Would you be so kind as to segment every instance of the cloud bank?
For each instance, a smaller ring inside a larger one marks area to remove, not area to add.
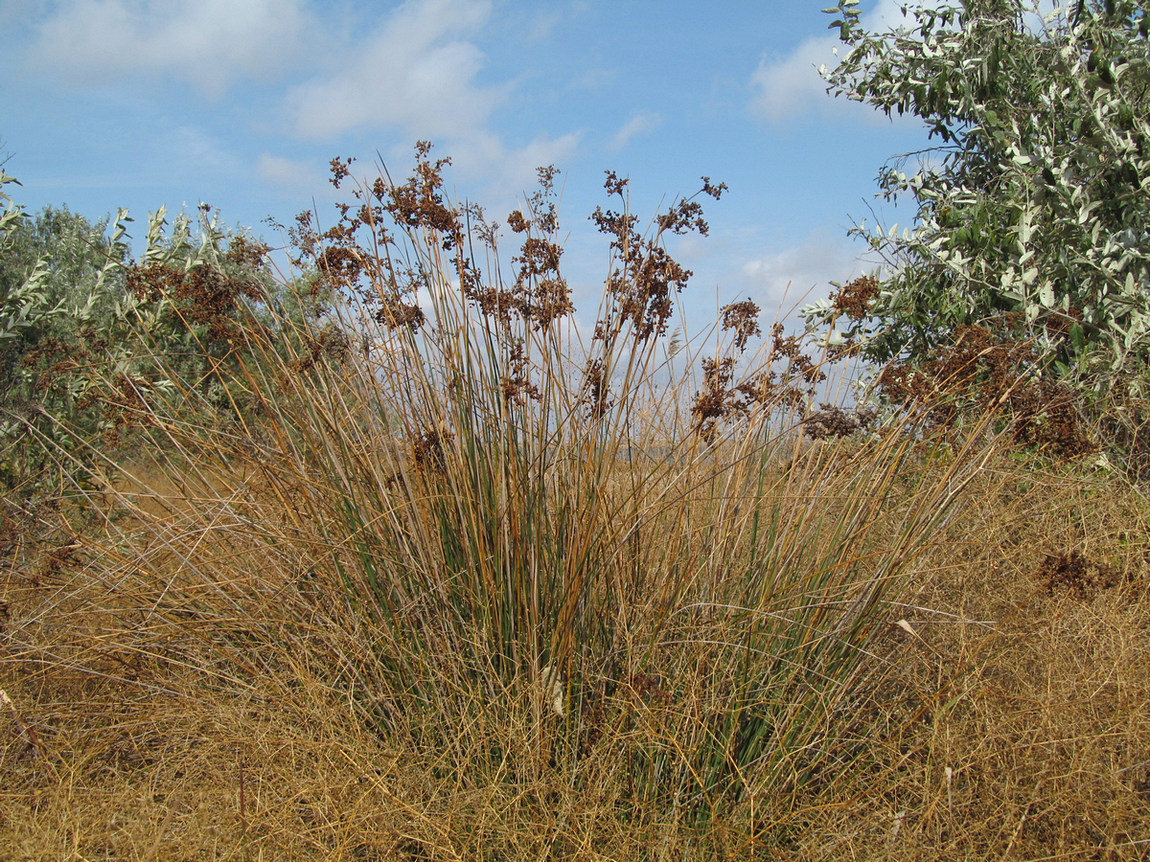
[[[407,0],[403,3],[367,4],[358,20],[327,14],[321,0],[199,0],[191,4],[166,0],[63,0],[52,4],[19,6],[19,19],[31,35],[22,63],[52,84],[77,93],[96,86],[184,83],[211,101],[229,100],[258,124],[307,145],[328,145],[358,135],[372,137],[390,161],[408,161],[415,140],[435,141],[438,154],[452,155],[459,176],[479,179],[508,199],[534,186],[536,166],[569,161],[583,137],[577,129],[512,141],[496,131],[494,112],[512,101],[515,81],[483,79],[487,58],[479,44],[491,35],[493,0]],[[265,146],[263,154],[250,157],[257,175],[273,186],[313,181],[318,169],[284,159],[287,154]],[[617,139],[640,133],[654,119],[640,116]],[[545,33],[556,17],[539,13],[531,31]],[[252,82],[272,84],[265,91],[236,92]]]
[[[823,64],[832,69],[837,63],[836,48],[841,45],[836,32],[828,30],[826,35],[807,39],[785,57],[763,58],[749,79],[753,94],[750,106],[751,114],[779,124],[811,113],[840,110],[845,106],[854,107],[854,103],[832,98],[826,91],[826,84],[817,70]],[[863,27],[869,30],[894,26],[903,20],[901,6],[906,5],[906,0],[879,0],[873,9],[862,17]]]
[[[484,0],[426,0],[404,3],[363,41],[348,48],[338,67],[326,75],[297,86],[288,93],[287,102],[295,133],[304,138],[333,139],[349,131],[377,127],[398,127],[411,137],[459,137],[485,125],[494,107],[506,97],[504,89],[480,85],[476,80],[485,60],[482,51],[465,37],[480,29],[490,17],[491,3]]]
[[[173,3],[166,0],[76,0],[54,7],[52,14],[40,19],[36,35],[27,53],[30,65],[74,84],[108,84],[143,75],[169,77],[192,85],[209,96],[220,97],[239,77],[268,80],[282,73],[308,49],[305,38],[316,29],[314,19],[301,0],[198,0],[194,3]]]

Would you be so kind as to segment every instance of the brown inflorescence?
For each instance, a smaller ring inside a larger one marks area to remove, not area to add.
[[[701,361],[704,377],[702,389],[694,396],[691,408],[695,431],[707,443],[713,442],[723,421],[735,421],[745,418],[762,398],[764,389],[758,376],[734,384],[735,360],[731,356],[721,359],[705,357]]]
[[[519,250],[512,258],[515,281],[505,286],[496,267],[494,276],[484,279],[471,250],[476,239],[495,253],[499,231],[476,204],[455,208],[445,199],[443,173],[450,160],[430,158],[431,144],[417,143],[415,172],[401,185],[383,176],[353,191],[359,205],[337,204],[339,219],[334,226],[321,231],[312,212],[302,212],[289,232],[298,265],[315,273],[310,292],[318,309],[336,296],[351,297],[387,328],[418,330],[428,321],[415,297],[430,288],[428,269],[440,262],[415,261],[402,266],[401,244],[383,226],[388,221],[402,232],[421,231],[426,235],[411,241],[448,252],[445,262],[455,272],[460,297],[476,309],[484,323],[498,333],[504,365],[499,385],[504,404],[521,406],[540,399],[540,389],[529,357],[527,331],[543,334],[574,311],[569,285],[560,270],[563,248],[558,239],[555,185],[556,167],[538,168],[538,189],[528,197],[525,206],[508,214],[506,224],[519,238]],[[611,382],[619,337],[629,337],[637,346],[665,333],[676,293],[682,290],[692,274],[673,259],[661,242],[666,234],[707,233],[701,205],[692,198],[678,201],[655,220],[656,233],[648,238],[638,234],[634,215],[598,208],[591,219],[610,237],[615,263],[607,281],[607,302],[603,316],[596,322],[593,340],[598,346],[583,363],[581,400],[588,419],[601,419],[612,407]],[[734,331],[736,347],[742,352],[750,337],[761,335],[756,304],[748,300],[724,309],[724,327]],[[758,378],[740,383],[723,396],[723,415],[745,414],[754,398],[765,397],[770,387]],[[338,189],[351,175],[351,158],[331,161],[331,182]],[[626,201],[627,181],[608,171],[605,186],[609,195]],[[727,186],[704,177],[701,193],[718,199]],[[324,347],[316,342],[297,370],[313,367]],[[709,386],[732,382],[714,370]]]
[[[893,403],[904,405],[930,405],[927,414],[932,427],[941,430],[958,425],[972,411],[1001,411],[1010,423],[1012,436],[1019,445],[1041,448],[1060,458],[1069,459],[1097,449],[1080,417],[1078,399],[1069,386],[1044,379],[1033,373],[1037,357],[1030,344],[994,334],[984,326],[963,326],[956,329],[951,343],[925,362],[917,365],[894,363],[881,370],[878,380],[880,392]]]
[[[613,312],[619,316],[612,321],[600,320],[596,328],[596,339],[607,340],[624,325],[630,325],[636,343],[665,334],[672,311],[672,295],[682,291],[692,274],[671,258],[661,243],[664,232],[682,234],[692,230],[706,236],[709,227],[701,216],[701,205],[692,199],[680,201],[656,219],[658,230],[653,237],[645,238],[635,230],[637,219],[626,208],[628,182],[612,171],[608,171],[604,185],[609,196],[620,198],[624,204],[623,211],[596,209],[591,218],[600,232],[612,238],[611,248],[618,262],[607,279],[606,292],[614,304]],[[702,192],[718,199],[726,188],[725,184],[713,185],[704,176]]]
[[[321,358],[326,358],[337,366],[348,359],[351,349],[351,340],[346,332],[334,324],[328,324],[315,335],[304,333],[302,337],[307,354],[289,362],[287,366],[297,373],[303,373],[315,368]]]
[[[839,290],[831,295],[830,300],[833,307],[854,321],[861,321],[869,315],[873,303],[880,293],[878,281],[874,276],[862,276],[851,281],[842,286]]]
[[[501,393],[504,400],[508,405],[524,406],[528,400],[539,401],[541,397],[538,387],[531,381],[530,365],[525,353],[523,339],[516,339],[510,349],[508,368],[508,372],[501,383]]]
[[[734,343],[737,350],[741,352],[746,349],[749,338],[753,336],[759,337],[762,333],[758,318],[760,313],[760,307],[749,299],[744,301],[728,304],[721,309],[720,327],[724,331],[734,331],[735,335]]]
[[[411,442],[411,451],[413,463],[417,469],[432,472],[442,472],[446,466],[446,447],[454,437],[451,433],[437,428],[426,428],[415,435]]]
[[[581,388],[582,401],[587,417],[596,420],[603,417],[614,405],[614,401],[611,396],[604,363],[601,358],[593,358],[585,365],[583,384]]]
[[[841,438],[869,428],[878,416],[877,411],[871,408],[863,408],[851,413],[835,405],[823,403],[818,410],[806,416],[803,422],[803,434],[810,439],[821,440]]]
[[[756,406],[765,406],[772,409],[799,410],[808,403],[826,376],[821,365],[805,353],[801,336],[785,335],[783,324],[775,323],[771,329],[771,342],[766,367],[736,382],[735,357],[704,357],[701,361],[703,385],[694,397],[691,408],[695,431],[706,443],[712,443],[724,423],[737,423],[748,418]],[[744,351],[750,337],[761,334],[758,318],[759,310],[756,304],[749,300],[725,306],[721,311],[721,329],[735,331],[734,345],[740,354]],[[817,423],[808,428],[808,433],[819,427]]]
[[[243,337],[243,328],[237,324],[235,318],[241,296],[254,301],[262,298],[258,284],[251,278],[234,276],[208,264],[199,264],[185,270],[161,263],[130,266],[126,276],[126,287],[139,301],[154,303],[165,297],[173,302],[173,314],[189,324],[206,326],[210,340],[224,341]]]

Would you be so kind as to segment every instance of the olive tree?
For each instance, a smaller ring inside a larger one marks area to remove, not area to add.
[[[869,32],[861,21],[857,0],[843,0],[829,11],[845,49],[836,68],[821,70],[833,94],[869,104],[889,115],[912,114],[926,123],[935,148],[891,159],[879,176],[880,194],[888,199],[912,197],[917,209],[913,226],[902,231],[854,227],[889,264],[863,297],[839,296],[804,309],[810,322],[832,326],[874,363],[923,361],[962,326],[980,326],[1014,339],[1031,339],[1042,375],[1072,384],[1080,393],[1095,396],[1118,391],[1145,394],[1150,356],[1150,57],[1146,0],[1080,0],[1052,11],[1017,0],[966,0],[904,10],[904,24],[885,31]]]

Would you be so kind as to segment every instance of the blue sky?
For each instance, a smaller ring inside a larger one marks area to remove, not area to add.
[[[447,181],[455,195],[482,203],[490,215],[506,215],[533,185],[536,166],[560,167],[567,275],[583,307],[597,299],[606,270],[606,241],[596,236],[587,216],[603,201],[602,181],[607,168],[631,178],[632,210],[645,218],[677,196],[696,192],[702,174],[731,188],[719,203],[705,198],[711,237],[678,241],[671,251],[695,273],[688,307],[713,320],[716,306],[749,296],[772,313],[790,283],[790,300],[827,294],[829,283],[871,267],[858,261],[862,246],[846,237],[851,221],[868,216],[879,168],[890,156],[926,146],[925,132],[914,120],[890,121],[865,107],[828,96],[814,67],[835,62],[826,0],[609,2],[597,0],[409,0],[403,3],[346,0],[0,0],[7,46],[1,57],[0,152],[11,155],[4,169],[22,182],[17,198],[31,209],[61,204],[94,219],[126,206],[137,220],[134,235],[141,236],[148,211],[210,203],[229,225],[245,225],[277,243],[264,218],[285,222],[314,203],[325,216],[334,198],[325,170],[332,156],[355,156],[362,174],[381,156],[397,179],[407,174],[416,140],[432,140],[437,155],[453,158]],[[861,0],[866,23],[901,20],[895,0]]]

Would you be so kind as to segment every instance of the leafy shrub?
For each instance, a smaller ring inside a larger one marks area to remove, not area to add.
[[[0,461],[5,489],[19,489],[26,495],[59,483],[51,468],[59,451],[74,451],[76,441],[96,433],[99,415],[85,409],[89,371],[106,357],[122,285],[121,269],[126,256],[124,221],[116,221],[110,236],[105,236],[105,225],[94,225],[66,210],[47,209],[33,220],[1,190],[8,205],[0,221],[0,405]],[[0,188],[16,181],[0,174]]]
[[[913,25],[869,33],[860,24],[857,0],[846,0],[830,11],[847,49],[839,66],[823,72],[834,94],[871,104],[889,115],[911,113],[924,121],[939,145],[911,168],[905,155],[885,167],[878,180],[887,199],[910,195],[917,207],[913,229],[869,232],[864,223],[853,229],[891,264],[887,277],[856,281],[836,297],[805,310],[811,320],[842,328],[844,338],[873,363],[929,363],[968,326],[985,329],[992,339],[1023,340],[1033,349],[1032,368],[1046,379],[1070,386],[1083,400],[1090,415],[1124,416],[1118,429],[1104,424],[1109,442],[1128,452],[1136,449],[1150,378],[1146,373],[1150,350],[1150,157],[1150,57],[1144,4],[1126,0],[1083,0],[1040,17],[1039,8],[1016,0],[971,0],[913,9]]]
[[[59,490],[64,472],[79,482],[134,432],[154,425],[144,393],[167,384],[170,370],[212,394],[217,408],[236,407],[226,387],[251,327],[238,322],[256,301],[265,298],[270,281],[260,270],[265,249],[244,236],[227,233],[201,210],[199,240],[193,239],[191,218],[178,216],[165,236],[166,218],[162,209],[150,218],[143,258],[138,262],[128,259],[128,214],[121,209],[112,223],[93,223],[64,209],[47,209],[32,219],[5,195],[8,205],[0,221],[0,461],[3,488],[25,499]],[[16,182],[4,174],[0,186]]]

